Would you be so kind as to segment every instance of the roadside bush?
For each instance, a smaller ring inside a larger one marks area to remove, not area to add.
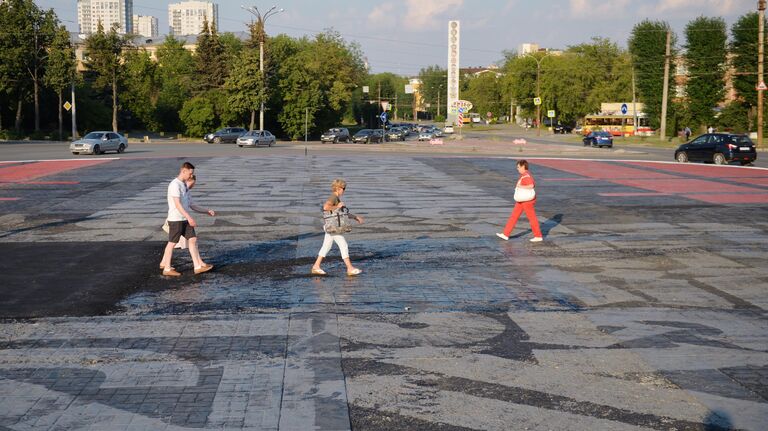
[[[207,98],[201,96],[197,96],[185,102],[179,114],[180,119],[186,128],[186,136],[200,137],[214,129],[216,125],[216,117],[213,106]]]

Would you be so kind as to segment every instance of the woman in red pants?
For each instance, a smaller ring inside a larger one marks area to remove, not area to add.
[[[516,189],[523,189],[521,194],[533,194],[531,200],[518,201],[518,194],[516,191],[516,202],[513,210],[502,233],[495,234],[503,240],[508,240],[522,212],[524,211],[529,221],[534,237],[529,240],[532,242],[541,242],[543,238],[534,208],[536,200],[535,194],[533,192],[535,184],[534,180],[528,169],[528,162],[525,160],[518,160],[517,167],[520,177],[516,185]]]

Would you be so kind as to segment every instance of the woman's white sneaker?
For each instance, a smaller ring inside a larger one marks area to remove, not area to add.
[[[510,239],[509,238],[508,236],[503,234],[504,233],[496,233],[496,236],[506,241]]]
[[[530,242],[539,242],[543,241],[543,238],[541,237],[534,237],[530,239]]]

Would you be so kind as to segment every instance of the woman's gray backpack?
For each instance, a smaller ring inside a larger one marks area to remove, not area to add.
[[[330,234],[343,234],[351,231],[351,226],[349,218],[349,210],[345,207],[341,207],[331,211],[323,211],[324,231]]]

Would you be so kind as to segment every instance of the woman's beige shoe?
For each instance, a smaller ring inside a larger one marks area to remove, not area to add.
[[[180,273],[173,268],[171,267],[166,267],[162,272],[163,275],[165,276],[169,276],[176,277],[181,276],[181,273]]]
[[[358,275],[363,272],[359,268],[355,268],[352,270],[347,272],[347,275],[350,276],[354,276]]]
[[[311,270],[311,274],[314,275],[324,275],[328,274],[322,269],[318,268],[312,268]]]

